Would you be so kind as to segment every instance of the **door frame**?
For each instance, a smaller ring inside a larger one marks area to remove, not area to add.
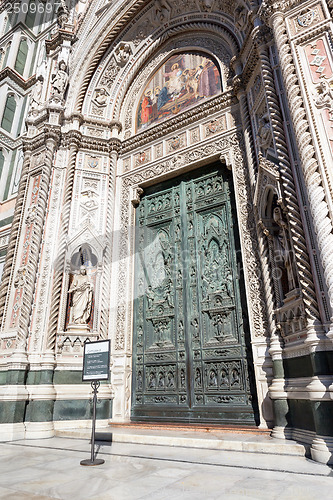
[[[255,380],[257,392],[261,427],[271,427],[273,423],[273,414],[268,392],[268,388],[272,378],[272,361],[268,351],[269,345],[269,328],[268,313],[265,299],[266,295],[258,241],[257,228],[253,207],[250,176],[246,159],[243,132],[235,127],[188,148],[183,152],[175,152],[156,161],[149,161],[145,164],[117,176],[117,188],[115,222],[115,234],[113,252],[112,286],[111,318],[110,327],[113,332],[112,353],[113,364],[112,381],[115,392],[112,421],[125,422],[130,420],[131,400],[132,348],[134,288],[135,212],[145,187],[153,185],[219,160],[231,169],[232,173],[244,273]],[[138,149],[131,152],[135,158],[138,153]]]

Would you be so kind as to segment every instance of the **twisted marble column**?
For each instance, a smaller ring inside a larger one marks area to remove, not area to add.
[[[14,272],[16,256],[19,239],[18,237],[22,224],[27,185],[31,155],[31,150],[32,146],[31,143],[27,142],[24,149],[25,156],[21,175],[15,207],[12,225],[9,240],[7,251],[5,264],[2,276],[0,291],[0,325],[4,325],[6,317],[6,300],[9,295],[9,290],[13,272]]]
[[[309,131],[307,118],[300,86],[298,80],[283,16],[279,12],[273,14],[271,19],[273,31],[281,63],[281,69],[286,91],[287,97],[296,137],[297,144],[301,160],[301,165],[307,190],[308,198],[314,226],[317,235],[317,239],[325,278],[327,284],[331,307],[333,308],[333,255],[332,251],[333,245],[333,226],[325,196],[320,169],[313,144],[313,137]],[[331,323],[331,328],[329,336],[333,337],[333,326]]]
[[[283,121],[277,96],[268,51],[266,47],[260,44],[258,49],[262,70],[262,75],[265,87],[268,111],[270,116],[273,134],[275,142],[277,154],[280,164],[280,174],[283,188],[283,192],[288,211],[288,217],[291,239],[294,252],[300,286],[301,286],[305,309],[308,319],[308,323],[310,327],[319,326],[321,322],[312,272],[303,227],[302,219],[300,214],[295,187],[283,125]]]

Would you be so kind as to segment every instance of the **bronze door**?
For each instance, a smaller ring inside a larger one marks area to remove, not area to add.
[[[245,295],[242,274],[242,265],[231,173],[218,165],[213,165],[146,190],[136,213],[135,293],[134,308],[132,420],[255,424],[258,416],[253,380]]]

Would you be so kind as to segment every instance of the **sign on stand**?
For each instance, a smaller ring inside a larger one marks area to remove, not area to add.
[[[82,381],[90,381],[93,391],[93,413],[92,426],[91,449],[91,458],[80,461],[80,464],[87,466],[100,465],[104,463],[104,459],[97,459],[95,456],[95,435],[96,411],[97,395],[101,380],[109,380],[110,360],[110,340],[100,340],[102,341],[86,342],[84,347]]]
[[[84,381],[109,380],[110,358],[110,340],[100,340],[102,341],[86,342],[84,346],[83,365],[83,371],[82,380]]]

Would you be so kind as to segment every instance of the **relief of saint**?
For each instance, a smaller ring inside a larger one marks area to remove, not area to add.
[[[157,123],[193,105],[202,100],[216,95],[221,92],[221,81],[219,71],[217,67],[211,59],[201,54],[189,53],[174,55],[159,68],[147,85],[141,97],[137,113],[137,130],[143,129],[154,123]]]

